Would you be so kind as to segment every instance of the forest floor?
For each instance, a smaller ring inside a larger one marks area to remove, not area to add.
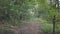
[[[18,30],[18,34],[41,34],[42,33],[41,28],[41,24],[38,22],[34,22],[27,24],[27,25],[22,27],[19,29]]]
[[[5,26],[0,26],[4,29],[8,29],[12,31],[12,32],[9,33],[13,34],[11,33],[18,34],[42,34],[42,29],[41,31],[42,27],[41,29],[42,25],[42,23],[38,22],[40,21],[35,20],[33,21],[32,21],[29,23],[23,26],[17,28],[17,26],[11,26],[11,30],[9,26],[9,29],[7,24],[7,26],[3,25]],[[7,34],[9,34],[8,32]],[[5,33],[4,32],[4,34],[5,34]]]

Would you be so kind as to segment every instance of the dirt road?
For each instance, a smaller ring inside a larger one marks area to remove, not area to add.
[[[28,26],[20,27],[22,28],[18,30],[18,34],[41,34],[41,26],[39,22],[33,22],[27,25]]]

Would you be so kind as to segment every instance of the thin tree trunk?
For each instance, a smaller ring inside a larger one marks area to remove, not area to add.
[[[54,15],[53,18],[53,34],[55,34],[55,25],[56,15]]]
[[[54,15],[53,18],[53,34],[55,34],[55,29],[56,19],[56,15]],[[57,10],[59,13],[59,0],[54,1],[56,2]]]

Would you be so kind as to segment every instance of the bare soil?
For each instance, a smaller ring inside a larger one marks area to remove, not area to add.
[[[41,24],[38,22],[33,22],[31,23],[26,26],[22,27],[18,30],[18,34],[41,34]]]

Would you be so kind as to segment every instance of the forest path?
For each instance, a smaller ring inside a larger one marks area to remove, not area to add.
[[[23,27],[22,27],[18,30],[18,34],[41,34],[41,24],[38,22],[34,22],[30,23],[27,25]]]

